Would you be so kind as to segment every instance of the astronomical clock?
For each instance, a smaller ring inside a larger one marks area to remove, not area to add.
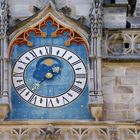
[[[88,51],[89,51],[87,42],[84,36],[78,30],[79,27],[73,23],[73,28],[70,23],[71,21],[62,16],[53,14],[51,7],[48,11],[45,8],[40,14],[41,16],[36,17],[24,25],[23,27],[19,28],[18,33],[13,33],[13,38],[9,46],[8,52],[11,65],[11,80],[12,84],[11,89],[12,106],[12,110],[9,115],[9,119],[23,119],[21,120],[30,119],[92,119],[90,112],[88,110],[88,96],[89,92],[88,79]]]

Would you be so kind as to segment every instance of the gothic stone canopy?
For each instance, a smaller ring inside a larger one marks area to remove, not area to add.
[[[68,37],[70,38],[65,43],[66,46],[70,46],[71,43],[74,42],[78,44],[83,43],[89,52],[89,48],[87,40],[88,35],[87,35],[86,31],[81,28],[80,29],[80,24],[79,24],[72,19],[66,17],[64,14],[57,11],[56,10],[52,2],[50,2],[47,6],[34,17],[34,16],[27,20],[26,24],[19,28],[10,35],[10,39],[11,41],[9,45],[8,53],[8,57],[10,58],[11,52],[14,45],[16,44],[20,45],[25,43],[29,46],[31,47],[33,45],[31,41],[29,41],[31,32],[34,32],[36,36],[40,36],[44,38],[48,36],[47,35],[46,33],[42,31],[42,29],[46,24],[48,21],[52,21],[53,26],[57,27],[56,28],[56,29],[51,35],[51,37],[55,37],[54,38],[61,34],[62,34],[65,32],[69,32]],[[22,22],[21,25],[23,24]]]

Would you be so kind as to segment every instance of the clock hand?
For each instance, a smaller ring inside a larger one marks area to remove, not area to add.
[[[38,90],[42,82],[43,82],[48,78],[44,78],[43,80],[38,83],[34,83],[32,89],[32,91],[35,91],[37,88]]]
[[[46,76],[43,80],[38,83],[39,85],[47,79]]]
[[[40,86],[42,82],[43,82],[47,79],[52,79],[53,77],[53,73],[49,72],[47,72],[44,79],[38,83],[33,84],[33,88],[32,89],[33,91],[37,89],[39,89]],[[55,69],[59,72],[60,72],[60,68]]]
[[[53,74],[51,72],[47,72],[49,73],[46,73],[45,78],[43,80],[38,83],[33,84],[33,88],[32,89],[33,91],[37,89],[39,89],[40,86],[42,82],[43,82],[47,79],[49,79],[53,78]]]
[[[31,90],[33,91],[39,88],[39,84],[38,83],[34,83],[32,89]]]

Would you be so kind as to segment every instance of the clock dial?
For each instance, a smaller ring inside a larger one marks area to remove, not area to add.
[[[25,82],[28,87],[37,94],[43,96],[51,97],[58,96],[61,94],[66,92],[72,85],[74,81],[74,71],[70,64],[66,61],[63,59],[54,57],[45,57],[47,56],[40,58],[34,60],[33,62],[28,65],[25,71],[24,76]],[[66,75],[69,73],[71,76]],[[31,78],[28,78],[29,77]]]
[[[74,53],[66,49],[60,47],[56,47],[44,46],[45,47],[41,47],[33,49],[27,52],[20,57],[16,62],[13,68],[13,74],[12,78],[13,84],[18,94],[22,98],[29,103],[40,107],[51,108],[61,107],[70,103],[76,99],[81,95],[83,91],[87,81],[87,75],[85,66],[81,59]]]

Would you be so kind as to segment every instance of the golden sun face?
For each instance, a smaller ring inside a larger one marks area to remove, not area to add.
[[[54,64],[54,60],[52,59],[46,59],[44,63],[48,66],[52,66]]]

